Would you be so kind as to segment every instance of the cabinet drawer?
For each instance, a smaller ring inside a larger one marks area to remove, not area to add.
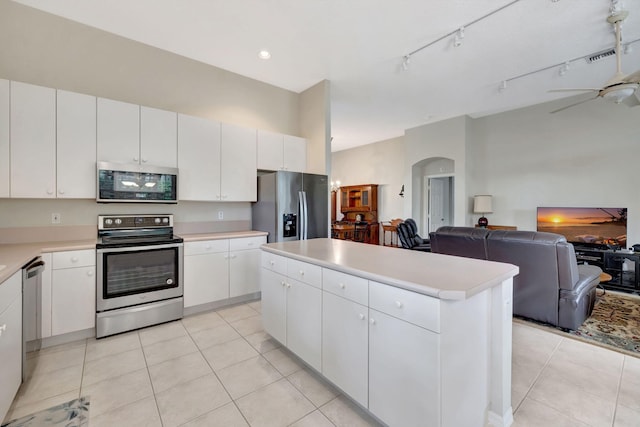
[[[255,249],[259,248],[262,244],[266,243],[266,236],[259,236],[255,237],[237,238],[230,240],[230,250],[233,251]]]
[[[374,309],[438,333],[440,332],[440,301],[435,298],[380,283],[369,281],[369,304],[370,308]]]
[[[261,264],[263,268],[273,271],[282,275],[287,275],[287,258],[267,252],[262,251],[261,260]]]
[[[324,268],[322,274],[322,286],[323,290],[327,291],[363,305],[368,305],[368,282],[366,279],[329,269]]]
[[[22,286],[22,274],[21,270],[12,275],[12,276],[0,284],[0,314],[17,298],[21,296]],[[19,302],[22,304],[22,301]]]
[[[227,252],[229,249],[229,239],[220,239],[218,240],[213,240],[190,242],[186,242],[184,245],[184,255],[195,255],[211,253]]]
[[[322,268],[319,266],[287,258],[287,276],[291,278],[313,286],[318,288],[322,288]]]
[[[52,270],[79,267],[90,266],[94,266],[96,262],[95,250],[81,250],[77,251],[54,252],[52,255]]]

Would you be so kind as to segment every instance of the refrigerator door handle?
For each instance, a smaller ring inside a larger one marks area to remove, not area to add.
[[[303,191],[298,191],[298,205],[299,213],[298,218],[299,240],[304,240],[305,232],[305,218],[306,220],[305,211],[305,207],[303,201]]]
[[[304,240],[308,240],[308,209],[306,193],[305,191],[302,191],[302,199],[304,214]]]

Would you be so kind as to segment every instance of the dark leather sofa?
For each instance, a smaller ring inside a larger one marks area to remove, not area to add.
[[[520,274],[514,277],[513,290],[513,314],[568,329],[577,329],[592,312],[601,269],[591,265],[578,265],[573,245],[567,242],[565,237],[557,234],[540,232],[504,230],[494,230],[466,227],[442,227],[435,232],[430,233],[431,251],[437,253],[510,263],[520,267]]]

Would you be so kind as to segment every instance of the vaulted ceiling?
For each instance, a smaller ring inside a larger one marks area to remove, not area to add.
[[[548,101],[577,93],[547,93],[548,89],[570,87],[601,87],[615,73],[615,58],[611,56],[589,64],[583,57],[614,47],[615,38],[612,26],[605,21],[613,4],[630,12],[623,25],[622,71],[629,73],[640,69],[640,0],[397,0],[55,0],[15,0],[20,3],[292,91],[301,92],[324,79],[331,81],[332,150],[336,151],[402,135],[406,129],[464,114],[476,117]],[[258,52],[264,48],[272,54],[269,60],[258,59]],[[566,63],[569,68],[561,73],[561,66]],[[610,108],[629,108],[612,104]]]

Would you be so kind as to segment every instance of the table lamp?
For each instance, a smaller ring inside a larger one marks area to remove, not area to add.
[[[488,213],[492,213],[492,195],[475,195],[474,198],[474,213],[480,213],[482,216],[478,220],[478,226],[485,228],[488,226],[488,220],[484,215]]]

